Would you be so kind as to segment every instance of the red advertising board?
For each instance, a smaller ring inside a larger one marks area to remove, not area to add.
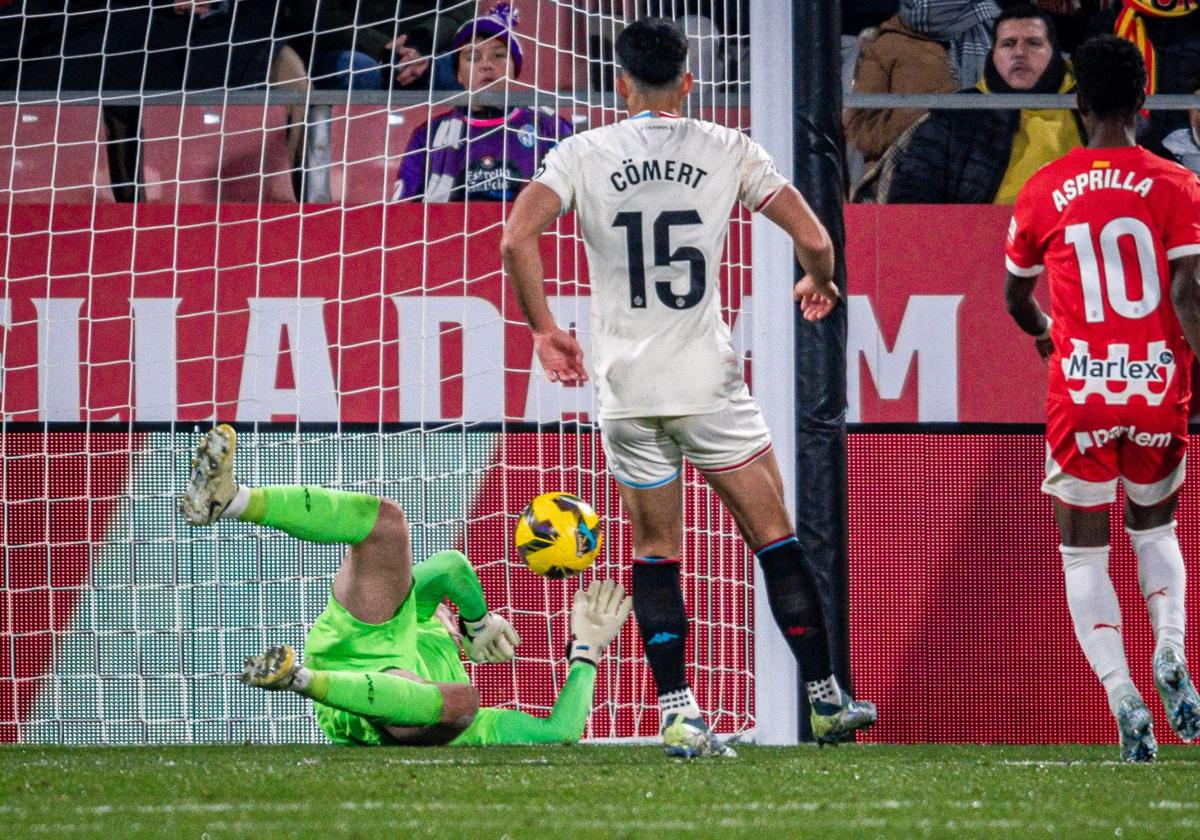
[[[562,420],[554,400],[539,399],[540,376],[530,383],[532,342],[514,299],[502,278],[499,251],[503,207],[482,205],[377,205],[352,209],[240,205],[15,206],[1,210],[8,221],[7,236],[0,237],[0,263],[7,273],[0,287],[0,326],[4,327],[2,416],[15,421],[203,421],[217,417],[241,421],[356,422]],[[581,241],[565,235],[542,239],[553,304],[565,326],[587,332],[587,296],[577,294],[575,276],[585,276]],[[738,310],[748,270],[725,271],[722,290],[729,312]],[[728,264],[745,265],[742,236],[729,237]],[[563,235],[573,231],[573,217],[559,222]]]
[[[576,402],[562,410],[530,381],[531,346],[515,303],[502,280],[498,251],[502,210],[498,207],[380,205],[351,209],[236,206],[17,206],[5,209],[9,235],[0,238],[0,261],[6,276],[0,288],[0,326],[4,326],[2,408],[7,419],[70,421],[201,421],[218,416],[246,421],[348,422],[558,420],[580,408]],[[1044,367],[1004,311],[1002,240],[1008,216],[1004,207],[848,207],[850,422],[1042,422]],[[587,294],[573,283],[585,275],[581,244],[570,236],[544,239],[544,257],[562,319],[587,333]],[[749,291],[748,272],[739,270],[722,283],[729,318],[736,318]],[[748,237],[739,226],[729,239],[729,264],[748,265]],[[570,233],[574,220],[565,218],[559,230]]]
[[[963,422],[1044,423],[1045,369],[1027,337],[1011,321],[1004,306],[1004,238],[1011,213],[1010,208],[987,206],[891,206],[853,205],[846,207],[846,255],[850,300],[848,380],[851,422]]]

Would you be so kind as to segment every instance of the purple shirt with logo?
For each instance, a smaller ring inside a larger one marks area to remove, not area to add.
[[[438,202],[470,200],[504,201],[513,199],[521,187],[531,179],[545,154],[572,131],[570,124],[553,113],[520,107],[512,109],[507,116],[490,119],[474,118],[457,109],[434,119],[418,128],[410,141],[399,171],[393,198]]]

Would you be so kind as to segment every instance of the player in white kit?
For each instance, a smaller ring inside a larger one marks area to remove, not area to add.
[[[550,380],[576,384],[589,378],[578,342],[556,324],[546,301],[538,240],[560,215],[574,209],[584,234],[591,286],[592,371],[605,453],[632,524],[635,558],[632,578],[634,609],[659,695],[661,731],[669,754],[688,757],[733,752],[710,733],[684,674],[688,623],[679,577],[682,536],[682,458],[692,462],[721,497],[761,564],[774,616],[798,661],[811,703],[813,732],[820,743],[836,742],[876,720],[874,705],[851,699],[834,678],[824,618],[813,575],[795,537],[767,427],[743,379],[740,360],[720,312],[719,267],[734,202],[763,213],[790,235],[805,275],[793,293],[808,320],[824,318],[837,302],[833,249],[828,234],[797,190],[779,174],[765,150],[738,130],[677,116],[692,85],[685,37],[669,19],[645,19],[629,25],[618,38],[616,50],[621,66],[617,87],[631,117],[566,139],[546,156],[542,167],[514,205],[501,242],[505,266],[533,334],[536,353]]]

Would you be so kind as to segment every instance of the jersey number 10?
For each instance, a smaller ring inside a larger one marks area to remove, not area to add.
[[[1065,241],[1074,247],[1079,264],[1086,322],[1103,322],[1105,291],[1109,304],[1117,315],[1130,319],[1140,319],[1154,311],[1161,301],[1162,293],[1154,235],[1142,221],[1131,217],[1118,217],[1106,223],[1099,233],[1100,254],[1103,261],[1103,270],[1097,256],[1090,223],[1073,224],[1065,228]],[[1132,236],[1142,281],[1141,299],[1131,301],[1128,297],[1125,270],[1119,247],[1122,236]]]
[[[703,224],[702,220],[697,210],[663,211],[655,220],[653,226],[654,266],[667,266],[676,262],[688,262],[690,270],[690,284],[686,294],[678,295],[673,292],[669,281],[655,281],[655,293],[661,302],[672,309],[683,310],[697,305],[703,297],[706,286],[706,262],[703,252],[696,247],[684,246],[671,251],[669,230],[674,226]],[[621,212],[616,215],[612,227],[626,227],[627,254],[630,283],[630,306],[635,309],[646,307],[646,275],[643,228],[643,214],[639,212]]]

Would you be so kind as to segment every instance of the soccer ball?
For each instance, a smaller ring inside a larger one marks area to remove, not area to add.
[[[519,517],[514,537],[516,548],[532,572],[551,578],[563,578],[583,571],[593,563],[602,545],[603,535],[599,516],[589,504],[577,496],[563,492],[549,492],[538,496],[529,503]]]

